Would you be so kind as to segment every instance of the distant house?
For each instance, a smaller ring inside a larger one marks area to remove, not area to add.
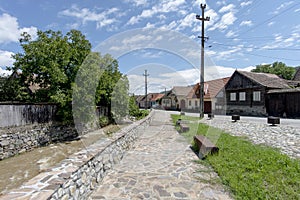
[[[140,109],[142,106],[141,102],[142,100],[145,96],[146,95],[135,95],[135,100],[136,104]]]
[[[159,104],[159,100],[164,96],[164,94],[158,93],[151,93],[147,94],[147,98],[145,95],[140,95],[136,96],[136,100],[137,104],[139,107],[140,108],[147,108],[145,107],[149,108],[153,107],[155,105]]]
[[[266,96],[269,91],[275,89],[286,89],[290,88],[286,80],[280,78],[276,75],[272,74],[241,71],[236,70],[227,83],[225,87],[226,93],[226,113],[229,114],[252,115],[253,116],[267,116],[267,104],[268,104]]]
[[[166,92],[166,93],[162,98],[162,107],[163,107],[168,110],[183,110],[187,108],[187,102],[186,98],[189,93],[193,88],[192,86],[174,86],[170,91]]]
[[[159,105],[160,101],[164,95],[163,93],[151,93],[150,106],[152,107],[158,105]]]
[[[204,82],[204,113],[212,113],[221,114],[220,110],[224,109],[223,105],[224,105],[221,100],[222,96],[221,95],[222,90],[224,93],[224,87],[228,81],[229,77],[225,78],[222,78]],[[185,110],[193,112],[194,111],[199,112],[200,104],[200,86],[198,82],[189,93],[187,96],[187,109]],[[220,100],[217,99],[219,98]]]

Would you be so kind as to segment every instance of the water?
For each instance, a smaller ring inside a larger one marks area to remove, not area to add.
[[[52,144],[48,146],[35,149],[31,151],[0,161],[0,194],[2,194],[9,190],[20,187],[23,183],[29,180],[37,175],[42,172],[52,167],[70,155],[81,150],[81,149],[94,143],[102,138],[109,137],[104,133],[115,131],[121,127],[115,125],[111,125],[104,128],[87,134],[81,137],[81,139],[62,143]]]

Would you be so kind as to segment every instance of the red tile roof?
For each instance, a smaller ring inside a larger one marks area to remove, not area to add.
[[[209,81],[206,81],[204,84],[204,93],[205,91],[204,99],[208,99],[215,98],[222,88],[224,88],[224,87],[230,78],[231,77],[225,77],[227,78],[222,78]],[[199,98],[200,96],[199,92],[196,91],[199,91],[199,83],[197,83],[187,96],[187,98]]]

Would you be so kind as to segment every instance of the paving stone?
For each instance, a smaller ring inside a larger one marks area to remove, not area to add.
[[[90,197],[92,199],[154,199],[181,199],[198,200],[201,195],[201,192],[204,188],[209,186],[215,194],[214,197],[221,197],[225,199],[231,199],[229,192],[225,191],[223,186],[215,181],[210,186],[210,181],[204,180],[203,184],[194,174],[197,173],[203,173],[205,177],[209,176],[212,170],[211,168],[194,162],[198,158],[190,148],[186,141],[173,127],[169,113],[162,111],[155,111],[154,115],[149,127],[145,130],[141,129],[142,135],[136,141],[132,149],[126,152],[122,160],[118,164],[114,165],[113,169],[105,176],[98,188],[94,190]],[[219,177],[215,174],[210,177],[217,178]],[[205,172],[199,172],[200,169]]]

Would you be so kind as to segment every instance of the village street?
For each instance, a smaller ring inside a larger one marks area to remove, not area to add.
[[[187,141],[175,130],[170,117],[170,113],[165,111],[154,111],[155,113],[150,125],[136,142],[133,148],[127,152],[121,162],[111,171],[107,174],[97,190],[91,195],[91,199],[183,199],[193,200],[206,199],[232,199],[221,184],[219,184],[218,177],[211,167],[199,164],[194,161],[199,159],[191,149]]]

